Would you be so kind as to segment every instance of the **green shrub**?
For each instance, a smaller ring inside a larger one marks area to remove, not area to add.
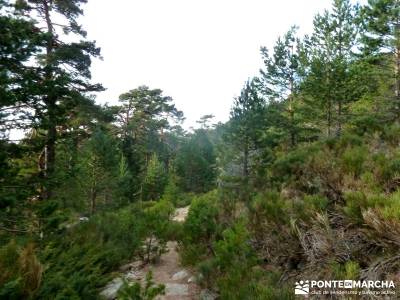
[[[257,219],[264,219],[271,222],[280,223],[288,223],[289,219],[287,213],[288,208],[289,204],[287,200],[281,198],[279,193],[275,192],[268,192],[264,193],[259,193],[254,197],[250,207],[252,216]]]
[[[362,221],[362,208],[367,206],[367,199],[365,195],[361,192],[349,192],[345,194],[345,200],[346,204],[343,209],[344,209],[345,214],[357,223],[361,223]]]
[[[359,146],[355,147],[347,148],[344,152],[341,158],[342,160],[342,167],[345,172],[351,174],[356,177],[359,177],[363,170],[363,167],[365,162],[367,158],[368,152],[366,148],[362,146]]]
[[[202,264],[200,269],[203,275],[207,278],[209,283],[216,283],[221,299],[235,299],[239,300],[244,299],[294,299],[293,293],[291,288],[280,286],[279,281],[280,275],[270,271],[266,272],[260,265],[260,262],[251,244],[251,236],[247,228],[244,220],[241,220],[223,232],[221,240],[215,242],[214,246],[215,252],[215,257],[208,260],[206,264]]]
[[[298,200],[292,201],[290,210],[286,211],[286,216],[288,214],[287,221],[291,220],[292,221],[298,219],[303,220],[307,222],[311,217],[315,215],[316,212],[323,212],[327,210],[329,203],[329,201],[327,197],[320,195],[305,195],[302,200]]]
[[[223,239],[215,243],[215,263],[218,268],[219,276],[218,274],[217,283],[218,287],[222,299],[243,299],[247,297],[251,299],[256,293],[256,282],[255,280],[257,272],[251,271],[254,266],[256,266],[257,260],[255,253],[250,244],[250,236],[243,222],[239,222],[232,227],[223,232]]]
[[[369,172],[364,172],[360,177],[361,185],[362,183],[362,188],[372,193],[379,193],[383,190],[381,186],[377,180],[372,172],[368,171]]]
[[[394,123],[394,124],[387,126],[385,126],[383,131],[382,134],[383,139],[391,145],[394,146],[398,146],[400,142],[400,124],[398,123]]]
[[[364,140],[361,136],[348,133],[344,133],[339,139],[335,138],[330,138],[325,141],[326,144],[333,149],[335,149],[336,153],[340,153],[344,150],[350,147],[354,147],[361,146],[364,144]]]
[[[382,208],[382,212],[384,217],[390,219],[394,219],[400,221],[400,190],[392,194],[386,199],[387,205],[386,205]]]
[[[172,226],[170,221],[174,210],[173,204],[168,201],[162,200],[157,202],[152,206],[145,208],[142,217],[140,224],[141,232],[143,238],[141,240],[141,246],[138,250],[137,254],[146,262],[151,261],[158,260],[162,253],[166,252],[166,244],[170,237],[171,233],[170,227]]]
[[[346,215],[356,223],[361,224],[363,220],[362,213],[365,210],[371,207],[381,207],[387,205],[387,200],[385,195],[379,194],[371,194],[367,195],[362,192],[358,191],[353,191],[355,192],[350,192],[346,193],[344,198],[346,203],[343,209]]]
[[[148,163],[146,172],[143,180],[142,187],[141,200],[159,200],[162,196],[168,179],[166,169],[164,163],[160,161],[156,154],[153,154]]]
[[[193,198],[188,215],[183,225],[182,236],[183,236],[182,243],[182,249],[181,256],[183,264],[195,265],[195,264],[208,256],[213,242],[219,230],[218,225],[218,210],[217,205],[218,199],[218,195],[216,191],[213,191]]]
[[[358,263],[350,260],[343,264],[337,263],[339,262],[334,262],[330,264],[330,270],[332,274],[334,279],[339,280],[347,279],[348,280],[357,280],[359,277],[361,269]]]
[[[320,211],[324,211],[327,209],[329,202],[329,201],[325,196],[317,195],[306,195],[303,200],[305,203],[307,208]]]
[[[192,201],[196,196],[196,194],[192,193],[182,193],[180,199],[179,197],[176,203],[176,207],[184,207],[190,205]]]
[[[213,286],[215,283],[216,272],[218,267],[217,262],[214,258],[213,256],[202,261],[198,264],[197,269],[198,273],[201,274],[201,284],[207,286]]]
[[[146,274],[146,278],[145,283],[143,288],[140,283],[136,282],[130,285],[125,279],[123,285],[118,291],[117,300],[154,300],[157,296],[165,294],[165,286],[161,284],[157,285],[154,283],[151,270]]]
[[[388,155],[384,153],[380,152],[373,156],[374,168],[374,173],[376,177],[378,182],[383,189],[388,190],[396,188],[392,186],[392,180],[400,177],[400,157],[398,154],[393,156],[394,155]]]
[[[145,228],[143,228],[147,231],[147,235],[155,235],[159,239],[166,239],[169,228],[170,222],[174,211],[174,207],[171,202],[164,200],[160,200],[162,201],[157,202],[152,206],[144,209],[143,219],[142,224]]]
[[[162,198],[163,199],[172,203],[179,208],[179,204],[181,204],[182,198],[182,192],[178,186],[177,184],[177,180],[176,175],[172,173],[173,174],[169,174],[168,179]]]
[[[314,147],[302,147],[279,157],[272,166],[272,177],[273,181],[279,182],[283,182],[291,180],[295,180],[296,178],[302,174],[305,163],[309,160],[311,154],[318,150]]]
[[[349,261],[345,263],[345,277],[346,279],[355,280],[359,278],[360,272],[361,271],[360,267],[358,263],[353,261]]]
[[[220,271],[224,273],[244,263],[248,266],[254,265],[256,261],[254,254],[250,245],[250,237],[249,233],[246,228],[244,222],[239,222],[232,227],[228,229],[223,232],[223,239],[215,243],[215,257],[219,267]]]
[[[183,230],[186,243],[184,244],[196,244],[200,245],[207,246],[217,232],[217,218],[218,214],[217,203],[217,196],[216,192],[210,192],[201,196],[200,196],[193,199],[187,218],[184,224]]]
[[[183,228],[183,224],[179,222],[170,222],[166,231],[165,232],[165,236],[166,240],[181,241],[184,237]]]
[[[145,225],[146,221],[145,214],[140,204],[136,204],[114,212],[98,214],[92,217],[89,221],[77,224],[62,234],[50,237],[41,253],[41,259],[46,267],[43,277],[43,282],[37,293],[36,297],[42,299],[98,299],[98,289],[106,284],[111,278],[110,272],[118,268],[121,264],[130,260],[146,237]]]
[[[31,298],[39,287],[42,280],[43,267],[36,255],[34,246],[31,242],[24,247],[19,247],[13,239],[9,243],[0,249],[0,299],[14,299]]]

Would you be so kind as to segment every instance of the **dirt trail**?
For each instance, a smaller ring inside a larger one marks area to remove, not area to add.
[[[174,221],[181,222],[185,221],[186,218],[188,214],[189,210],[189,206],[187,206],[185,207],[176,209],[174,218],[173,219]]]
[[[123,285],[122,277],[131,282],[136,281],[143,282],[147,272],[151,270],[153,274],[153,279],[156,284],[165,284],[165,295],[157,297],[157,300],[191,300],[195,299],[212,300],[216,299],[213,294],[206,290],[201,290],[196,283],[196,279],[194,275],[189,269],[183,268],[180,264],[180,259],[177,250],[177,241],[169,241],[167,244],[167,251],[161,255],[158,263],[145,265],[140,261],[136,261],[126,265],[121,268],[122,276],[115,279],[106,286],[101,293],[104,298],[109,300],[116,299],[118,289]],[[189,211],[189,206],[176,209],[173,221],[182,222],[186,219]]]
[[[200,291],[191,272],[186,269],[181,267],[179,261],[179,256],[176,250],[177,243],[171,241],[167,243],[167,252],[161,256],[159,263],[146,266],[143,270],[146,274],[150,269],[153,274],[154,282],[165,285],[166,291],[165,295],[159,297],[156,299],[165,300],[181,300],[198,299],[199,297]]]
[[[180,300],[199,299],[200,290],[196,283],[193,274],[188,270],[180,266],[179,255],[176,249],[177,247],[177,242],[173,241],[169,241],[167,244],[167,252],[162,255],[159,262],[156,264],[148,265],[142,270],[145,273],[150,270],[153,272],[154,282],[164,284],[166,288],[166,294],[157,298],[161,300]],[[179,222],[183,222],[186,218],[189,210],[189,206],[182,208],[178,208],[175,213],[173,220]]]

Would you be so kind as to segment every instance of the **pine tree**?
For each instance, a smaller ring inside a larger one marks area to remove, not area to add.
[[[176,173],[172,168],[168,173],[168,180],[163,194],[162,199],[174,204],[179,204],[179,203],[181,199],[181,191],[179,187],[178,186],[178,179]]]
[[[121,154],[121,157],[119,161],[118,168],[118,186],[117,191],[119,198],[119,203],[117,204],[121,205],[125,204],[131,201],[132,199],[130,192],[131,192],[130,187],[131,186],[129,186],[132,181],[132,176],[129,170],[129,168],[125,157]]]
[[[90,139],[84,144],[82,152],[80,156],[80,163],[79,167],[80,171],[78,176],[79,182],[83,189],[83,191],[87,197],[89,210],[92,215],[98,210],[98,205],[99,199],[102,199],[104,206],[113,204],[111,201],[116,193],[114,192],[118,186],[119,180],[122,176],[126,176],[125,171],[117,168],[119,167],[117,153],[116,144],[110,135],[100,129],[96,129]]]
[[[8,139],[9,131],[16,128],[23,129],[29,128],[33,125],[30,119],[32,113],[27,110],[30,106],[36,90],[34,85],[34,81],[37,77],[35,70],[29,63],[39,51],[45,40],[45,35],[38,32],[35,24],[32,20],[25,18],[15,6],[9,1],[0,1],[0,100],[0,138]]]
[[[144,167],[150,160],[154,153],[158,154],[159,159],[168,164],[169,155],[165,140],[166,140],[166,132],[170,127],[170,122],[180,122],[183,116],[182,112],[178,110],[172,102],[172,98],[168,96],[164,96],[162,90],[158,89],[150,89],[146,86],[142,86],[120,95],[119,100],[122,105],[118,108],[117,119],[119,127],[119,133],[122,139],[121,143],[122,151],[127,160],[129,170],[132,175],[131,194],[136,196],[139,192],[139,188],[141,183],[141,177],[145,171]]]
[[[174,163],[179,180],[180,186],[185,192],[207,192],[215,185],[216,169],[215,167],[216,161],[214,150],[214,146],[211,142],[205,129],[198,129],[185,140],[177,153]]]
[[[142,184],[142,188],[141,199],[144,200],[159,200],[162,196],[165,186],[167,183],[167,174],[165,166],[162,162],[160,162],[156,154],[153,154],[148,164],[144,179]]]
[[[228,129],[225,136],[225,140],[240,153],[240,157],[243,183],[247,186],[250,174],[250,151],[256,149],[262,134],[265,129],[265,122],[264,118],[265,106],[265,101],[260,95],[258,89],[254,80],[247,82],[243,88],[239,97],[235,98],[231,113],[231,118]]]
[[[45,42],[40,48],[40,52],[36,55],[35,78],[32,83],[36,91],[35,96],[31,100],[31,104],[35,109],[35,115],[39,120],[38,126],[45,130],[46,134],[42,156],[44,161],[41,171],[42,175],[45,179],[45,185],[42,195],[43,199],[51,196],[51,189],[55,184],[53,176],[55,169],[56,145],[58,137],[58,128],[65,123],[69,111],[85,99],[86,93],[103,90],[100,85],[90,83],[90,73],[91,57],[99,57],[100,49],[95,47],[95,43],[85,40],[86,34],[76,21],[83,12],[81,6],[87,0],[21,0],[17,2],[17,7],[22,15],[30,21],[35,22],[35,31],[45,35]],[[84,38],[76,42],[71,41],[79,38]]]
[[[333,3],[333,8],[332,12],[326,11],[322,14],[317,15],[314,20],[314,31],[311,37],[306,40],[308,56],[307,77],[302,88],[313,100],[312,106],[319,107],[322,111],[326,120],[327,135],[331,136],[335,130],[336,135],[340,135],[342,130],[343,125],[346,121],[346,116],[347,104],[358,98],[354,95],[358,90],[354,82],[350,69],[351,65],[355,58],[353,48],[356,44],[359,31],[357,24],[357,7],[352,6],[349,0],[335,0]]]
[[[395,102],[392,106],[397,119],[400,113],[400,4],[398,0],[369,0],[367,5],[362,8],[362,17],[364,24],[364,32],[362,38],[363,45],[362,46],[363,53],[369,60],[373,64],[379,68],[384,67],[392,72],[392,76],[389,80],[393,82],[394,98]]]
[[[211,127],[209,123],[211,122],[211,121],[215,116],[211,114],[206,114],[208,115],[204,115],[200,118],[201,119],[195,122],[201,125],[201,129],[209,129]]]
[[[266,47],[261,47],[261,52],[265,66],[265,69],[260,70],[261,75],[260,82],[262,87],[262,91],[265,96],[272,101],[287,101],[287,109],[288,129],[290,137],[290,142],[291,146],[295,146],[297,138],[298,130],[295,121],[295,103],[299,87],[301,75],[301,70],[299,57],[300,45],[300,40],[296,36],[296,27],[292,27],[283,37],[278,39],[274,47],[272,56],[270,55]]]

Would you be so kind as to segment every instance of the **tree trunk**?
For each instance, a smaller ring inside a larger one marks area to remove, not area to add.
[[[243,185],[241,188],[241,193],[243,196],[243,201],[248,204],[249,198],[249,138],[250,137],[246,136],[244,141],[243,158]]]
[[[337,126],[337,130],[336,134],[338,138],[339,137],[341,136],[342,126],[342,102],[340,99],[338,102],[338,115]]]
[[[91,215],[95,215],[94,214],[96,210],[96,203],[97,191],[95,186],[92,186],[91,191],[91,196],[90,198],[91,202],[90,206],[91,204],[91,210],[90,208]]]
[[[342,129],[342,93],[340,93],[339,97],[340,98],[335,100],[338,102],[338,108],[337,125],[336,136],[339,137],[340,137]],[[342,31],[342,20],[340,20],[339,25],[339,56],[340,60],[344,59],[342,53],[343,40]],[[340,68],[341,72],[342,70],[342,65]],[[335,95],[336,95],[337,98],[337,92]],[[342,80],[344,79],[343,77]]]
[[[294,110],[293,106],[294,98],[294,74],[293,70],[291,70],[290,77],[290,88],[289,105],[289,109],[290,129],[290,139],[291,147],[294,147],[296,143],[296,135],[294,127]],[[293,45],[291,45],[291,61],[293,58]]]
[[[47,108],[47,134],[45,144],[45,162],[44,177],[45,181],[42,198],[47,199],[51,197],[52,187],[51,178],[54,172],[55,166],[55,146],[57,137],[56,120],[56,97],[48,89],[44,101]],[[42,3],[47,27],[48,39],[47,38],[46,55],[45,78],[47,84],[51,82],[53,78],[53,74],[51,64],[51,56],[53,52],[54,39],[53,28],[50,15],[50,8],[47,0],[43,0]]]
[[[249,175],[248,164],[249,148],[248,141],[248,137],[245,138],[244,149],[243,167],[243,174],[246,181],[247,182]]]
[[[331,100],[328,100],[328,108],[327,117],[328,133],[328,137],[332,136],[331,135],[332,118],[332,107]]]
[[[400,112],[400,41],[397,41],[396,51],[395,56],[395,91],[396,105],[395,103],[396,115],[398,119]],[[396,25],[396,27],[400,27],[400,25]],[[399,28],[398,28],[397,29],[399,32],[400,30]]]
[[[291,94],[289,102],[289,109],[288,107],[289,113],[289,122],[290,130],[289,128],[290,136],[290,146],[293,148],[295,146],[296,142],[296,136],[294,122],[294,116],[293,101],[293,97]]]
[[[331,135],[332,119],[332,97],[332,95],[330,85],[331,83],[330,78],[330,74],[328,70],[327,79],[327,85],[328,89],[327,94],[327,124],[328,130],[327,128],[328,137],[332,136]]]
[[[46,103],[48,107],[48,124],[46,140],[46,163],[45,161],[46,167],[46,180],[51,179],[51,175],[52,175],[54,171],[55,159],[55,147],[57,136],[56,124],[55,101],[52,99],[48,99]]]

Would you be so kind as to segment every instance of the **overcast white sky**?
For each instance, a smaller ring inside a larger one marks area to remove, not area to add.
[[[192,126],[203,114],[214,114],[217,121],[224,121],[228,119],[233,97],[237,96],[247,78],[257,75],[262,63],[259,50],[261,46],[272,46],[278,36],[286,32],[292,24],[300,26],[300,32],[311,32],[313,16],[324,9],[330,7],[331,0],[137,0],[92,0],[84,7],[85,13],[82,22],[89,35],[102,49],[103,61],[95,61],[92,68],[93,80],[101,83],[108,89],[97,96],[98,103],[116,103],[120,94],[141,85],[162,89],[165,95],[172,96],[178,109],[182,110],[187,120],[183,127]]]

